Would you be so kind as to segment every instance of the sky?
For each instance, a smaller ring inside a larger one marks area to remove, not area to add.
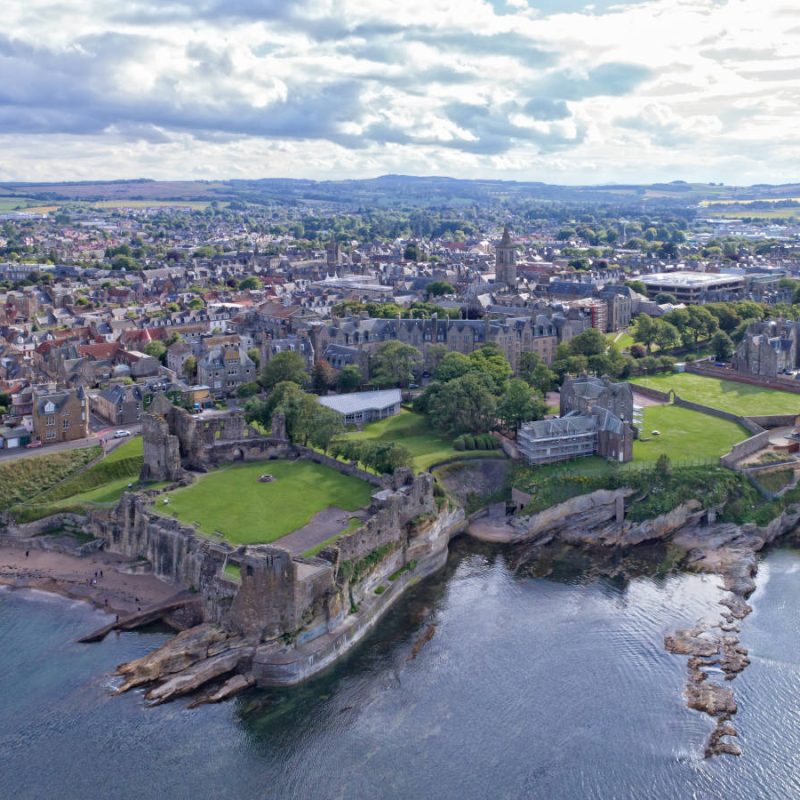
[[[567,184],[699,180],[739,184],[800,182],[800,3],[796,0],[619,0],[439,0],[4,0],[0,55],[0,180],[201,179],[288,177],[327,179],[372,177],[389,173],[528,180]]]

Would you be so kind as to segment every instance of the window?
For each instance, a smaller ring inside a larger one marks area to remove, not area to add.
[[[64,417],[63,422],[63,429],[65,430],[69,429],[70,423],[69,419]]]
[[[47,431],[46,434],[46,438],[47,440],[51,440],[56,438],[56,432],[54,431]]]
[[[53,415],[47,415],[45,424],[48,426],[54,426],[55,424],[55,416]]]

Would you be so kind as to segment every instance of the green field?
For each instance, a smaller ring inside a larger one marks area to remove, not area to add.
[[[606,337],[611,344],[615,345],[620,352],[629,349],[635,342],[633,337],[628,331],[621,331],[617,332],[606,333]]]
[[[671,388],[683,399],[705,405],[742,416],[778,414],[800,414],[800,395],[720,379],[685,373],[669,373],[652,376],[632,378],[632,382],[667,393]]]
[[[162,505],[160,497],[156,507],[157,512],[173,516],[185,523],[196,524],[206,535],[220,532],[231,542],[237,544],[270,543],[307,524],[316,513],[330,506],[354,512],[369,504],[374,487],[359,479],[343,475],[328,467],[308,461],[276,461],[255,462],[227,467],[202,476],[193,485],[168,493],[169,505]],[[264,473],[272,474],[276,480],[270,483],[260,483],[257,478]]]
[[[347,438],[396,442],[406,447],[412,453],[414,471],[424,471],[434,464],[451,458],[494,457],[498,457],[498,451],[456,451],[453,446],[453,439],[431,428],[424,416],[407,410],[402,410],[399,414],[365,426],[363,430],[347,434]]]
[[[738,424],[702,413],[671,405],[646,407],[643,412],[643,424],[640,435],[649,441],[635,441],[633,450],[634,456],[633,464],[656,461],[660,455],[665,454],[675,463],[682,463],[702,461],[714,461],[731,450],[733,445],[747,438],[750,434]],[[654,436],[652,430],[660,431],[660,435]]]

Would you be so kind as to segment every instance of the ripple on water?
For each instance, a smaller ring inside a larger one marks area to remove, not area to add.
[[[330,673],[300,688],[249,693],[232,702],[188,712],[183,703],[146,709],[139,694],[111,697],[108,682],[116,664],[136,657],[164,640],[161,634],[123,634],[96,645],[75,645],[77,635],[97,625],[96,612],[56,600],[54,604],[5,592],[0,595],[0,674],[6,676],[0,698],[0,796],[25,798],[150,797],[325,798],[574,798],[767,798],[800,796],[797,770],[799,673],[797,554],[770,554],[753,600],[755,611],[743,624],[742,639],[754,662],[735,682],[744,756],[705,761],[700,754],[712,725],[710,718],[687,709],[682,698],[687,660],[663,651],[663,633],[719,614],[717,579],[693,575],[620,582],[530,579],[511,575],[503,555],[457,545],[445,571],[415,588],[358,651]],[[420,631],[433,621],[437,633],[411,662],[407,658]]]

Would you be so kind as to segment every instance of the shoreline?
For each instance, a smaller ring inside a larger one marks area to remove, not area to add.
[[[15,589],[33,589],[58,595],[67,599],[83,601],[95,608],[111,614],[128,615],[166,601],[181,588],[166,583],[151,574],[129,574],[119,570],[129,564],[129,560],[100,551],[81,557],[3,542],[0,546],[0,584]]]

